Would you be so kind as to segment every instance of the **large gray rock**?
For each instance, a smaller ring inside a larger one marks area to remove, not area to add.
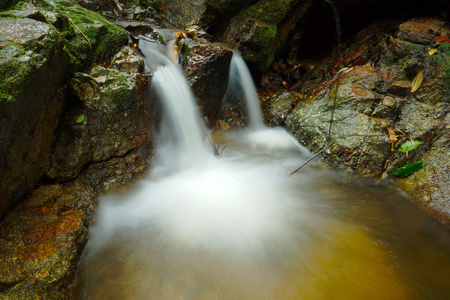
[[[232,18],[226,26],[224,31],[218,35],[219,39],[225,41],[238,48],[249,65],[252,70],[261,75],[265,72],[273,61],[276,53],[281,49],[298,22],[304,17],[310,6],[312,1],[308,0],[261,0],[256,3],[242,10]]]
[[[450,27],[441,20],[435,19],[414,19],[400,25],[397,29],[396,37],[385,38],[371,28],[362,32],[356,42],[347,49],[335,60],[327,62],[310,74],[305,75],[306,81],[301,81],[294,89],[307,93],[304,101],[299,103],[286,119],[284,124],[296,138],[314,152],[330,144],[328,151],[324,155],[325,159],[338,165],[355,171],[359,174],[374,176],[381,178],[391,178],[392,170],[424,159],[424,167],[408,177],[397,181],[416,199],[427,207],[431,213],[444,222],[450,221],[450,186],[447,179],[450,175],[449,153],[450,137],[448,133],[450,105],[450,43],[444,42],[434,45],[423,41],[433,41],[436,37],[433,33],[437,27],[442,34],[449,34]],[[401,145],[408,140],[417,140],[423,142],[418,148],[406,154],[399,151]],[[350,69],[338,71],[345,66]],[[422,79],[420,84],[418,78]]]
[[[64,105],[64,89],[63,84],[67,77],[69,69],[69,57],[64,48],[64,41],[61,35],[50,25],[27,18],[0,18],[0,172],[0,218],[20,198],[34,187],[41,179],[47,166],[50,161],[51,147],[54,140],[54,133]]]

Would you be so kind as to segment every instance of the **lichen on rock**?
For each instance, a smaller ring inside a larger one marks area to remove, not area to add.
[[[448,128],[450,128],[448,113],[450,112],[448,82],[450,72],[448,47],[447,43],[435,45],[433,41],[437,36],[431,33],[439,26],[441,33],[446,33],[450,28],[442,21],[435,19],[413,19],[398,26],[395,36],[383,36],[372,32],[382,32],[374,27],[360,33],[354,43],[345,50],[334,60],[328,60],[312,73],[306,73],[303,79],[292,89],[306,93],[305,101],[299,103],[285,120],[285,126],[296,138],[315,153],[330,143],[327,153],[323,155],[325,159],[337,165],[354,171],[359,174],[374,176],[382,179],[391,177],[392,170],[420,160],[425,159],[424,167],[409,177],[398,181],[404,187],[433,214],[445,223],[450,219],[449,198],[450,187],[447,179],[449,175],[448,147],[449,143]],[[407,155],[399,151],[400,145],[409,140],[417,140],[422,142],[421,146]],[[416,89],[412,91],[412,83],[419,72],[423,79]],[[430,47],[436,47],[434,52],[429,52]],[[396,137],[390,136],[394,132]]]

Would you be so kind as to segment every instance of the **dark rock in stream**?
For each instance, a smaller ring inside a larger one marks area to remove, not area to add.
[[[82,168],[91,161],[103,161],[113,157],[123,156],[131,150],[139,148],[147,144],[150,140],[150,135],[152,128],[152,120],[146,109],[146,83],[144,87],[139,87],[139,81],[149,80],[139,73],[133,74],[123,73],[117,70],[95,67],[89,75],[81,73],[75,75],[71,82],[71,87],[74,93],[79,99],[82,105],[72,108],[65,117],[58,139],[55,152],[47,174],[50,178],[72,178],[78,175]]]
[[[214,123],[220,111],[224,96],[227,91],[231,59],[233,54],[232,51],[217,45],[199,45],[191,48],[186,66],[186,75],[196,97],[201,111],[208,119],[210,124]]]
[[[448,222],[450,215],[450,187],[448,179],[450,175],[449,147],[450,143],[449,129],[450,95],[450,44],[445,36],[450,35],[450,26],[440,19],[412,19],[393,27],[374,25],[359,33],[354,42],[347,48],[333,53],[318,67],[304,75],[291,89],[305,94],[305,100],[296,105],[284,122],[287,129],[302,143],[315,153],[331,142],[331,146],[324,154],[325,159],[339,166],[348,168],[361,175],[382,178],[392,178],[392,170],[425,159],[424,167],[408,177],[396,181],[407,190],[433,214],[443,222]],[[417,140],[422,142],[421,146],[407,154],[399,151],[401,145],[408,140]],[[331,140],[328,136],[332,114],[334,115],[331,126]],[[413,91],[413,85],[417,90]]]

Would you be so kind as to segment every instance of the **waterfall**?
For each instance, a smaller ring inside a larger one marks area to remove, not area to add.
[[[160,128],[160,143],[157,154],[157,158],[163,166],[175,169],[186,166],[191,167],[201,165],[205,158],[208,154],[204,146],[205,138],[202,128],[201,120],[196,102],[194,96],[180,67],[171,60],[168,56],[167,49],[159,45],[146,42],[142,42],[140,47],[145,56],[146,66],[150,69],[155,71],[152,80],[152,87],[158,95],[159,100],[163,108],[163,117]]]
[[[230,82],[235,82],[239,84],[242,90],[242,94],[244,95],[250,121],[250,126],[254,129],[261,129],[265,127],[255,85],[253,81],[252,77],[246,64],[244,60],[236,49],[233,53],[230,70],[230,76],[233,78],[239,77],[239,80],[230,80]]]
[[[154,71],[152,86],[157,92],[164,108],[156,159],[152,160],[152,172],[149,178],[139,181],[127,192],[101,197],[94,224],[90,228],[90,238],[79,267],[80,299],[168,299],[332,299],[410,299],[407,290],[415,291],[415,277],[422,276],[427,280],[434,272],[422,270],[400,277],[394,267],[400,262],[390,251],[397,249],[401,255],[412,240],[419,239],[417,246],[429,245],[433,240],[423,233],[423,228],[433,228],[432,222],[413,224],[407,212],[416,217],[424,211],[408,206],[396,189],[349,180],[348,175],[333,172],[323,167],[308,167],[293,176],[287,175],[312,155],[281,128],[269,128],[264,125],[255,87],[244,61],[236,51],[233,57],[229,90],[238,90],[245,96],[252,129],[225,132],[226,149],[221,159],[210,159],[193,95],[181,70],[166,56],[168,48],[144,42],[140,48],[146,56],[146,65]],[[422,261],[429,265],[429,257],[442,253],[433,250],[409,257],[412,266]],[[438,256],[439,263],[444,265],[440,278],[448,278],[445,256]],[[172,169],[161,176],[153,176],[157,167]],[[443,279],[444,295],[448,295],[448,285]],[[404,287],[402,278],[414,278]]]

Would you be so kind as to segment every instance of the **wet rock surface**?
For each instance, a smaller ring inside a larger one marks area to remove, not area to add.
[[[115,26],[105,19],[81,7],[74,1],[62,1],[40,3],[29,1],[19,1],[5,11],[0,11],[2,32],[0,36],[0,107],[1,105],[0,122],[2,126],[0,148],[2,154],[0,158],[1,182],[2,194],[0,198],[0,216],[4,214],[10,206],[42,180],[44,168],[49,164],[56,128],[63,111],[68,105],[66,85],[71,72],[85,70],[91,67],[94,62],[105,61],[122,47],[126,40],[125,30]]]
[[[210,123],[214,123],[220,111],[224,96],[228,87],[228,83],[231,59],[233,54],[232,51],[217,45],[199,45],[191,48],[187,62],[186,69],[187,78],[197,99],[202,114],[207,117]]]
[[[450,168],[448,162],[448,150],[443,150],[449,145],[448,118],[450,93],[449,76],[449,42],[435,43],[447,35],[450,28],[444,21],[437,19],[414,19],[393,27],[373,26],[361,32],[349,47],[340,52],[336,52],[315,69],[307,73],[291,89],[305,94],[305,100],[299,103],[288,116],[284,123],[287,129],[301,142],[315,153],[330,143],[329,152],[323,155],[325,159],[339,166],[349,168],[359,174],[381,178],[394,178],[391,174],[392,170],[425,159],[424,167],[409,177],[397,181],[410,191],[412,196],[425,205],[431,213],[446,223],[450,215],[448,175]],[[401,145],[409,140],[417,140],[422,142],[419,148],[406,154],[399,151]]]
[[[133,49],[126,48],[110,59],[127,41],[126,32],[103,18],[84,9],[73,1],[20,1],[0,13],[0,125],[0,172],[1,183],[0,220],[0,299],[71,299],[76,264],[86,242],[87,230],[99,194],[119,188],[142,177],[147,169],[153,146],[150,142],[153,124],[144,96],[151,77],[142,73],[143,62]],[[275,62],[263,79],[265,121],[272,126],[283,124],[303,143],[315,152],[331,142],[330,150],[323,156],[326,160],[364,175],[392,179],[391,170],[425,158],[424,168],[398,182],[437,217],[445,223],[450,215],[449,194],[449,148],[450,42],[444,37],[450,35],[448,24],[438,19],[423,18],[401,23],[384,22],[362,31],[349,46],[342,45],[320,63],[299,60],[308,36],[303,23],[311,19],[310,9],[317,1],[294,1],[246,0],[166,1],[147,1],[149,10],[140,12],[115,1],[79,1],[110,13],[113,18],[144,19],[158,10],[160,21],[172,14],[166,23],[181,27],[194,21],[240,49],[255,73],[262,75],[276,58],[288,57],[283,63]],[[244,125],[247,120],[240,103],[228,103],[219,115],[217,111],[225,90],[230,51],[216,45],[192,47],[187,70],[201,107],[210,120],[218,119],[214,126],[220,129]],[[407,155],[398,151],[402,143],[411,139],[420,140],[423,144]],[[319,30],[312,40],[332,41]],[[361,1],[335,1],[345,8]],[[47,183],[30,192],[43,178],[45,169]],[[7,210],[21,197],[20,202],[6,215]]]
[[[97,67],[91,71],[90,75],[80,73],[75,75],[71,81],[71,88],[82,104],[71,109],[64,118],[50,166],[46,174],[51,178],[72,178],[78,175],[82,168],[91,161],[102,161],[110,158],[123,156],[131,150],[142,147],[149,142],[152,128],[152,121],[147,111],[145,95],[148,80],[145,76],[138,73],[131,75],[112,69]],[[144,87],[138,86],[140,81],[147,80]]]
[[[87,227],[95,206],[95,199],[93,192],[88,187],[73,182],[64,184],[47,185],[37,189],[20,204],[13,209],[2,222],[0,228],[0,297],[4,299],[70,299],[72,283],[78,259],[87,240]]]

